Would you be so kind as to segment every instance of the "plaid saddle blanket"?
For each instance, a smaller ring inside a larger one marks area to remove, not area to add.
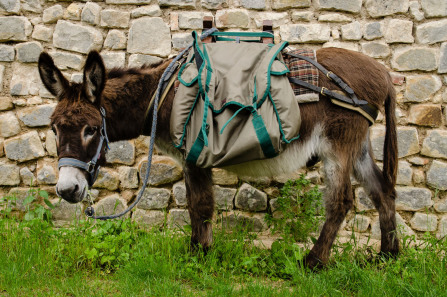
[[[287,75],[301,80],[313,85],[318,86],[319,70],[312,64],[302,59],[301,59],[287,55],[284,55],[284,61],[286,65],[290,71]],[[299,103],[314,102],[319,100],[319,94],[313,91],[295,84],[291,83],[292,88],[294,92],[295,96]],[[307,57],[317,61],[316,57],[315,50],[309,49],[295,49],[288,52],[290,53]]]

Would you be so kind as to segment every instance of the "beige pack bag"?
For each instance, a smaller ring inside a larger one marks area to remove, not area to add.
[[[202,43],[196,32],[193,32],[194,45],[188,56],[187,63],[183,65],[178,74],[180,84],[174,100],[171,118],[171,136],[175,147],[184,153],[187,161],[203,168],[229,166],[253,160],[275,157],[284,150],[285,146],[299,137],[300,119],[300,110],[286,75],[289,71],[285,65],[281,53],[288,43],[284,42],[277,45],[249,42]]]

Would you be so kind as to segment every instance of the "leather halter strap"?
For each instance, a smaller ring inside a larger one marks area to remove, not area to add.
[[[58,164],[58,168],[65,167],[73,167],[81,169],[88,173],[88,179],[89,187],[91,187],[94,183],[97,178],[99,172],[100,166],[97,166],[97,163],[101,156],[101,151],[105,140],[106,147],[105,148],[106,153],[110,149],[109,144],[109,140],[107,135],[106,126],[106,113],[104,108],[100,106],[100,111],[102,119],[102,124],[100,130],[100,140],[95,154],[92,159],[88,162],[84,162],[74,158],[60,158]]]

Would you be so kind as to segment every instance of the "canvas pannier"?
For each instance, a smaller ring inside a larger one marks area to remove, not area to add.
[[[253,160],[276,157],[291,142],[299,137],[300,119],[300,109],[286,75],[289,71],[285,65],[281,53],[288,43],[270,44],[248,42],[202,43],[196,32],[193,32],[194,42],[193,50],[190,51],[186,64],[182,66],[178,74],[180,85],[176,93],[172,110],[170,131],[174,146],[184,153],[187,161],[203,168],[229,166]]]

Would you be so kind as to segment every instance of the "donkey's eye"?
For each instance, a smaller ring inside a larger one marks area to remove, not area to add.
[[[96,133],[97,129],[97,127],[95,126],[93,127],[86,127],[84,131],[84,135],[85,137],[92,136]]]

